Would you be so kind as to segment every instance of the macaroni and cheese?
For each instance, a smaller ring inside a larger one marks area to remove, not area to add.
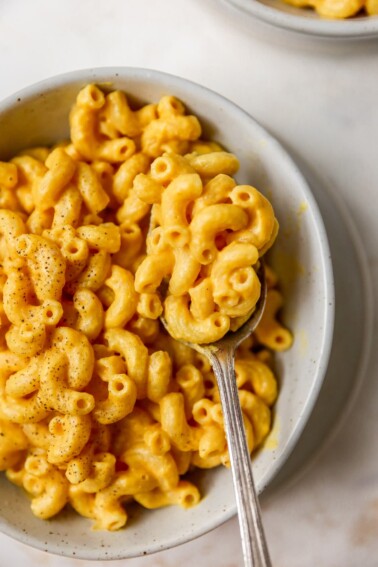
[[[255,270],[260,258],[274,241],[278,227],[271,204],[253,186],[238,185],[233,176],[238,168],[238,159],[215,143],[202,140],[200,122],[173,96],[163,96],[159,102],[132,109],[123,91],[105,92],[91,83],[80,90],[70,115],[71,140],[52,147],[27,148],[8,162],[0,162],[0,466],[9,480],[23,488],[31,498],[31,511],[42,520],[53,517],[68,503],[82,516],[91,518],[95,529],[117,530],[127,522],[127,503],[132,500],[149,509],[174,504],[187,508],[199,502],[201,493],[185,474],[194,467],[230,466],[218,390],[208,359],[173,338],[210,343],[237,326],[253,310],[261,289]],[[271,428],[271,409],[278,393],[271,351],[289,348],[292,338],[276,317],[282,301],[275,273],[267,267],[268,294],[266,311],[256,332],[239,347],[236,359],[236,376],[250,452],[261,445]],[[169,289],[165,301],[158,288],[164,279],[169,279]],[[158,319],[164,314],[172,336],[168,335]]]
[[[298,0],[283,0],[287,3],[296,7],[303,8],[313,8],[321,17],[329,19],[346,19],[357,15],[361,13],[368,16],[374,16],[378,15],[378,0]]]

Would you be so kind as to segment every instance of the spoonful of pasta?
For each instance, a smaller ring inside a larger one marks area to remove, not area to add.
[[[234,366],[236,349],[256,328],[263,314],[267,291],[263,255],[276,238],[278,226],[272,207],[268,200],[252,186],[238,184],[226,173],[209,176],[210,169],[219,171],[219,160],[226,162],[223,171],[227,171],[227,162],[236,157],[225,152],[216,152],[212,154],[185,157],[169,154],[157,158],[152,165],[153,179],[138,175],[134,183],[141,199],[153,205],[147,239],[147,255],[137,269],[135,277],[135,287],[138,293],[159,293],[162,301],[161,321],[170,336],[207,357],[213,369],[218,385],[237,506],[245,567],[270,567],[271,563],[264,533],[258,499],[253,479],[252,467],[236,380]],[[169,179],[162,190],[162,178]]]
[[[252,469],[236,381],[234,364],[236,349],[253,331],[257,326],[263,313],[266,299],[266,287],[263,263],[261,261],[258,273],[261,284],[261,294],[252,315],[237,331],[230,331],[221,339],[211,344],[201,344],[183,341],[189,346],[207,357],[210,362],[216,377],[221,401],[226,435],[236,499],[245,566],[262,567],[269,567],[271,564],[263,528],[259,503],[253,479]],[[163,316],[161,320],[169,333],[169,326]]]

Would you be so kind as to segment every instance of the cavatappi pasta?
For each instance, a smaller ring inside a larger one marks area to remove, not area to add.
[[[209,362],[198,353],[167,335],[159,321],[163,309],[175,337],[182,317],[196,343],[213,340],[216,326],[207,324],[210,317],[227,322],[220,330],[225,332],[253,309],[260,287],[253,267],[273,242],[279,228],[270,203],[253,187],[237,184],[233,177],[238,167],[237,158],[214,143],[201,140],[201,125],[196,117],[186,114],[184,105],[172,96],[164,96],[158,103],[131,110],[124,92],[116,91],[105,93],[93,84],[81,89],[70,115],[71,140],[51,148],[39,147],[25,150],[8,162],[0,162],[0,469],[31,496],[31,511],[42,520],[53,517],[68,503],[80,514],[93,520],[94,529],[117,530],[127,522],[127,502],[133,500],[150,509],[175,503],[187,509],[200,501],[199,489],[185,475],[194,467],[207,468],[229,464],[218,390]],[[276,317],[282,301],[275,274],[267,268],[268,292],[266,312],[255,334],[243,343],[237,352],[236,375],[250,452],[261,445],[271,428],[271,408],[277,396],[277,384],[273,369],[272,351],[289,348],[292,338]],[[168,310],[159,293],[160,281],[169,276]]]
[[[289,4],[301,8],[312,8],[322,17],[328,19],[347,19],[358,15],[377,16],[378,14],[378,0],[282,0]]]

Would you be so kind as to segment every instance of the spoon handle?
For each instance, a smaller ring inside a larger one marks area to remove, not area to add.
[[[262,523],[259,503],[253,479],[250,455],[248,450],[242,414],[239,399],[234,367],[234,353],[229,349],[208,352],[208,353],[218,384],[220,394],[234,486],[235,491],[245,567],[272,567]]]

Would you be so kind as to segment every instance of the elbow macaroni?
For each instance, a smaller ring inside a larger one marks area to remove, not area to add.
[[[287,3],[300,8],[313,8],[321,17],[329,19],[344,19],[356,16],[360,13],[369,16],[378,16],[378,4],[377,0],[296,0],[283,0]]]
[[[132,499],[148,509],[174,504],[189,508],[201,500],[197,486],[180,477],[194,467],[207,468],[229,463],[218,388],[208,360],[174,338],[206,343],[222,337],[237,318],[254,308],[261,290],[255,270],[260,258],[276,237],[278,226],[271,204],[253,187],[237,184],[233,177],[238,167],[238,159],[215,143],[201,140],[201,125],[196,117],[187,115],[183,103],[171,95],[133,111],[124,92],[105,93],[93,84],[81,89],[70,115],[71,141],[51,148],[29,148],[8,162],[0,162],[0,470],[30,494],[32,512],[41,519],[52,518],[69,502],[78,513],[93,520],[95,529],[116,530],[127,523],[126,503]],[[290,347],[292,335],[276,318],[283,301],[274,272],[268,269],[269,288],[266,312],[254,336],[238,348],[236,374],[250,452],[262,443],[271,428],[271,408],[277,398],[277,382],[270,365],[270,352]],[[169,278],[167,299],[161,297],[158,286]],[[159,321],[163,314],[173,336],[166,335]]]

